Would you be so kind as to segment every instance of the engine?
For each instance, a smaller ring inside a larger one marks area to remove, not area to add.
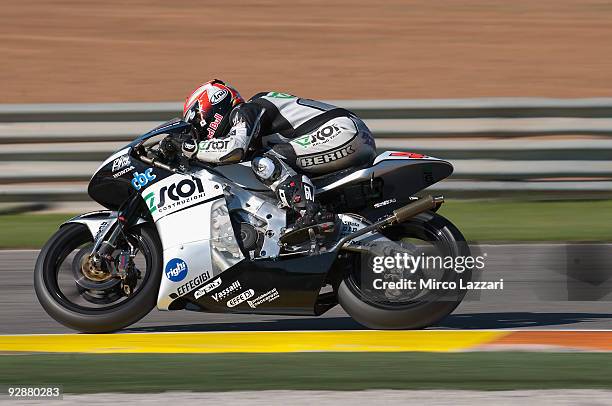
[[[230,218],[231,217],[233,226],[236,233],[237,241],[244,255],[251,258],[256,258],[261,256],[261,252],[264,241],[264,235],[266,228],[266,222],[243,210],[236,210],[231,212]]]

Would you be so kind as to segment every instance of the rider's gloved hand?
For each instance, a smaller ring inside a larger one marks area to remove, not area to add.
[[[198,148],[197,144],[195,140],[191,138],[183,141],[181,148],[183,155],[187,157],[188,158],[193,158],[196,154],[198,150]]]
[[[164,157],[169,160],[173,159],[176,155],[179,150],[180,152],[180,143],[178,143],[174,136],[167,136],[161,141],[159,146],[159,150]]]

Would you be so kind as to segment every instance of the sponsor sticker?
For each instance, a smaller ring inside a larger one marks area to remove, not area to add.
[[[393,152],[388,156],[399,157],[404,157],[412,159],[417,159],[428,158],[428,156],[419,153],[407,152]]]
[[[205,196],[204,189],[202,182],[199,178],[188,178],[163,187],[157,192],[151,192],[143,197],[148,206],[150,213],[160,212],[165,212],[186,204],[192,202],[199,200]]]
[[[214,300],[218,302],[222,300],[228,296],[228,295],[241,289],[241,285],[239,281],[236,281],[221,291],[211,295]]]
[[[296,138],[292,141],[305,148],[316,146],[327,143],[329,141],[333,140],[340,132],[340,128],[335,125],[328,125],[311,134]]]
[[[130,166],[128,167],[123,169],[118,172],[113,174],[113,178],[117,178],[122,176],[130,172],[136,168],[134,166]]]
[[[230,140],[209,140],[207,141],[203,141],[199,143],[199,151],[205,151],[224,152],[227,150]]]
[[[182,296],[188,293],[197,288],[209,279],[210,279],[210,272],[206,271],[182,285],[177,288],[177,295]]]
[[[131,182],[133,186],[136,190],[139,190],[153,180],[156,179],[156,175],[153,172],[153,168],[149,168],[143,172],[145,173],[134,172],[133,178]]]
[[[194,140],[187,140],[183,142],[182,147],[183,152],[188,153],[192,153],[196,151],[197,151],[197,146]]]
[[[228,301],[227,303],[227,307],[234,307],[254,296],[254,290],[252,289],[248,289]]]
[[[256,308],[258,306],[263,303],[268,303],[273,301],[279,298],[279,294],[276,288],[273,288],[273,289],[263,294],[252,300],[247,300],[248,305],[252,308]]]
[[[219,90],[217,90],[211,93],[207,93],[209,94],[209,100],[212,105],[216,104],[223,100],[229,93],[228,89],[223,89],[215,88]]]
[[[335,150],[331,152],[308,157],[300,158],[300,167],[307,167],[319,165],[329,163],[353,154],[355,151],[351,145],[348,146],[341,148]]]
[[[221,286],[222,282],[222,281],[220,277],[205,285],[199,289],[194,293],[194,298],[197,299],[211,292],[220,286]]]
[[[343,221],[342,223],[342,227],[341,232],[343,235],[347,235],[355,232],[364,226],[362,224],[352,221]]]
[[[275,92],[269,92],[266,96],[274,98],[295,98],[296,96],[287,93]]]
[[[101,233],[105,230],[109,223],[108,221],[103,221],[100,225],[98,229],[94,238],[94,242],[95,241],[100,237]]]
[[[388,199],[381,202],[376,203],[372,206],[375,208],[379,208],[392,203],[396,203],[398,199],[394,198],[390,198],[392,199]]]
[[[164,273],[168,279],[174,282],[179,282],[183,280],[186,276],[188,272],[188,268],[187,263],[183,260],[179,258],[172,258],[166,265]]]
[[[131,164],[130,156],[126,154],[114,160],[112,166],[112,172],[115,172]]]
[[[223,116],[215,112],[214,117],[214,121],[210,123],[207,129],[208,133],[208,139],[212,139],[214,136],[217,128],[221,122],[223,118]]]

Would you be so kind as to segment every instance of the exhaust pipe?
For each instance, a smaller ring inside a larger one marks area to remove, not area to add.
[[[381,229],[394,224],[398,224],[408,220],[423,212],[436,208],[444,202],[444,198],[440,196],[433,197],[430,195],[421,198],[393,211],[393,214],[384,219],[372,224],[346,236],[337,242],[329,251],[336,251],[342,249],[347,243],[355,238],[373,231]]]
[[[433,197],[429,195],[425,197],[412,202],[394,211],[392,216],[397,223],[401,223],[419,214],[424,211],[431,210],[442,204],[444,200],[443,196],[439,196]]]

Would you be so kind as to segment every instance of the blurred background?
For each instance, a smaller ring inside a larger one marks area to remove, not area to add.
[[[195,1],[114,1],[98,2],[29,0],[4,4],[0,19],[0,46],[4,55],[0,73],[0,103],[168,101],[180,101],[200,82],[219,75],[234,85],[247,97],[263,89],[279,89],[313,98],[338,99],[455,98],[503,96],[587,97],[609,96],[612,83],[612,3],[601,0],[499,0],[427,1],[393,0],[377,2],[363,0],[339,1],[239,1],[207,2]]]

